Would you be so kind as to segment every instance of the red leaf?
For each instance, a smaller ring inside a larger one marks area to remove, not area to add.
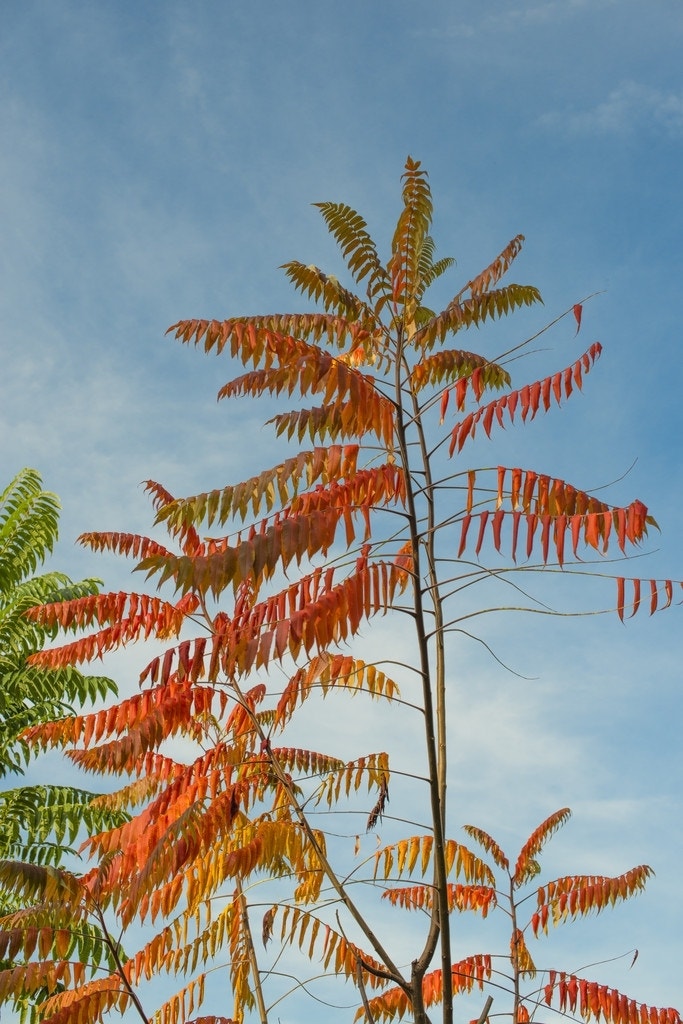
[[[527,471],[523,491],[523,507],[525,511],[529,510],[538,474],[532,470]]]
[[[553,375],[552,380],[552,384],[553,390],[557,403],[560,404],[562,391],[561,390],[562,379],[562,375],[561,371],[559,371]]]
[[[480,524],[478,537],[475,552],[477,556],[479,555],[481,548],[490,511],[486,510],[480,514]]]
[[[494,545],[497,551],[500,553],[501,547],[501,530],[505,512],[503,509],[498,509],[494,514],[492,524],[492,529],[494,540]]]
[[[488,438],[490,437],[493,418],[497,403],[490,403],[485,410],[483,420],[484,429]]]
[[[603,523],[603,553],[606,553],[608,549],[609,536],[611,531],[613,519],[609,513],[604,514],[602,519]]]
[[[522,471],[520,468],[513,468],[512,471],[511,498],[511,504],[513,509],[517,509],[519,504],[519,499],[521,487]]]
[[[543,559],[544,563],[547,563],[548,559],[550,533],[552,522],[552,518],[549,514],[545,514],[541,517],[542,527],[542,545]]]
[[[282,658],[287,649],[287,644],[289,636],[289,629],[290,623],[288,619],[283,619],[277,625],[275,633],[275,646],[276,656],[279,660]]]
[[[559,564],[562,568],[564,560],[564,543],[567,524],[567,516],[563,514],[557,518],[555,528],[555,540]]]
[[[572,1011],[575,1011],[576,1007],[578,991],[578,982],[575,976],[571,975],[568,986],[568,992],[570,1003],[570,1007]]]
[[[541,392],[541,381],[537,381],[530,385],[529,389],[531,412],[532,410],[532,420],[538,411]]]
[[[585,543],[597,549],[599,538],[599,525],[600,513],[590,512],[585,516]]]
[[[559,992],[560,1008],[563,1012],[566,1006],[567,990],[567,984],[565,976],[563,972],[560,977],[559,984]]]
[[[171,648],[165,652],[163,659],[161,680],[162,684],[168,682],[172,669],[174,654],[174,650]]]
[[[461,538],[457,557],[460,558],[465,550],[468,530],[472,519],[472,515],[468,514],[462,519]]]
[[[581,374],[582,361],[579,359],[574,363],[573,368],[573,377],[576,384],[579,390],[582,390],[582,372]]]
[[[637,578],[633,580],[634,593],[633,606],[633,611],[631,617],[635,616],[639,608],[640,604],[641,594],[640,595],[641,587],[641,580]]]
[[[538,524],[538,519],[535,513],[528,513],[526,517],[527,521],[527,560],[530,556],[533,549],[534,534]]]
[[[542,382],[542,398],[544,410],[549,411],[551,403],[551,393],[552,377],[546,377]]]
[[[637,499],[627,508],[626,536],[631,543],[635,543],[641,539],[646,529],[647,507]]]
[[[627,527],[626,510],[623,508],[619,508],[613,511],[616,519],[618,542],[619,547],[622,552],[625,550],[625,544],[627,533]]]
[[[462,422],[455,427],[452,433],[449,449],[449,456],[452,456],[455,450],[461,451],[466,440],[471,431],[473,431],[474,417],[474,413],[469,413]]]
[[[617,609],[619,616],[622,621],[624,620],[624,578],[618,576],[617,581]]]
[[[519,530],[522,514],[518,509],[512,512],[513,519],[512,532],[512,558],[516,563],[516,550]]]

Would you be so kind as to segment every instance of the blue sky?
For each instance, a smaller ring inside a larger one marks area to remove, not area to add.
[[[6,4],[0,41],[0,346],[0,465],[5,483],[25,464],[36,467],[64,505],[57,565],[74,576],[101,575],[112,590],[131,586],[124,565],[74,548],[74,537],[88,529],[147,531],[151,516],[139,482],[151,476],[179,495],[235,482],[276,461],[265,406],[215,404],[215,394],[232,369],[164,338],[165,327],[180,318],[296,309],[298,301],[277,266],[292,258],[338,271],[339,260],[312,201],[345,201],[362,213],[381,248],[389,243],[398,210],[400,176],[407,154],[421,160],[431,175],[438,253],[458,258],[447,299],[521,230],[527,241],[512,277],[540,287],[546,308],[497,326],[494,344],[502,349],[593,291],[578,341],[567,327],[543,341],[552,348],[517,369],[519,383],[566,365],[596,338],[606,349],[580,396],[523,430],[507,431],[490,460],[523,463],[591,490],[630,473],[605,495],[611,501],[645,500],[663,529],[627,574],[683,578],[681,355],[680,284],[682,271],[683,9],[677,0],[580,0],[512,2],[277,2],[38,3]],[[592,958],[640,947],[637,965],[599,976],[644,1001],[680,1005],[681,916],[681,608],[623,626],[614,616],[551,624],[498,622],[494,641],[530,683],[501,672],[474,649],[464,654],[454,708],[454,825],[474,820],[514,848],[544,816],[568,803],[575,818],[555,844],[558,870],[619,872],[646,860],[658,873],[645,897],[578,932]],[[122,688],[133,686],[142,652],[115,660]],[[584,946],[571,952],[569,967],[588,961]]]

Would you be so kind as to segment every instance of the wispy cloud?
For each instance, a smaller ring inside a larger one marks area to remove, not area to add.
[[[452,37],[471,38],[477,35],[489,36],[493,33],[504,34],[546,25],[553,28],[577,15],[587,12],[595,13],[601,9],[615,6],[618,0],[547,0],[543,3],[531,3],[514,6],[504,4],[496,11],[487,10],[484,14],[479,8],[473,9],[474,17],[468,21],[461,20],[451,23],[445,34]],[[422,26],[416,30],[419,35],[443,36],[443,25],[438,28],[426,28]]]
[[[608,135],[625,137],[647,129],[662,132],[672,138],[683,137],[683,92],[666,92],[639,82],[627,80],[611,91],[606,99],[589,109],[556,111],[547,113],[538,120],[542,126],[576,135]]]
[[[487,17],[485,23],[488,28],[494,25],[501,30],[509,30],[515,28],[537,24],[549,24],[554,25],[560,20],[589,9],[593,11],[599,8],[614,6],[616,0],[549,0],[549,2],[524,4],[514,7],[510,7]]]

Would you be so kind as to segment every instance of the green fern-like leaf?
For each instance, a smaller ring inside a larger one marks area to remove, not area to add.
[[[381,263],[374,242],[366,229],[366,223],[358,213],[345,204],[327,202],[313,204],[320,209],[328,228],[337,242],[357,283],[369,276],[368,285],[368,296],[372,301],[379,292],[390,290],[390,282],[385,269]]]

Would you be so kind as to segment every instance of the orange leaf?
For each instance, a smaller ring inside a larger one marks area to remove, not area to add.
[[[573,312],[576,322],[577,326],[576,330],[576,334],[578,334],[580,329],[581,324],[582,312],[582,304],[575,304],[573,307]]]
[[[503,503],[503,495],[506,472],[506,468],[500,465],[497,470],[498,480],[497,489],[496,508],[499,510]],[[513,508],[514,506],[514,500],[513,502]],[[514,488],[514,481],[513,486]]]
[[[440,422],[442,425],[444,421],[449,399],[449,390],[450,389],[446,388],[443,393],[441,400],[440,407]]]
[[[467,499],[466,510],[469,514],[472,511],[475,481],[475,477],[476,475],[474,470],[468,470],[468,482]]]

